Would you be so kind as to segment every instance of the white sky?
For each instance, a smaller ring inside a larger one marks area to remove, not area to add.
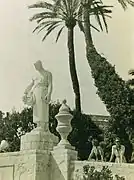
[[[35,10],[28,10],[27,6],[37,1],[35,0],[0,0],[0,21],[1,25],[0,32],[0,81],[1,85],[0,92],[0,110],[5,111],[10,111],[14,106],[17,110],[23,107],[22,98],[25,87],[27,86],[35,72],[33,64],[36,60],[42,60],[45,68],[50,70],[53,73],[54,89],[52,98],[53,100],[67,98],[69,106],[74,107],[74,100],[68,65],[68,56],[66,44],[67,35],[65,31],[57,44],[54,42],[55,34],[51,35],[43,44],[41,40],[42,35],[31,34],[34,27],[36,27],[34,23],[29,22],[29,18],[34,14]],[[127,74],[129,68],[132,67],[132,59],[134,58],[133,45],[134,36],[133,32],[134,26],[133,20],[134,14],[134,9],[130,8],[124,13],[120,6],[116,4],[116,0],[105,0],[105,1],[114,3],[117,7],[113,9],[113,18],[109,20],[109,34],[101,33],[94,33],[94,38],[95,44],[99,52],[104,54],[112,64],[115,64],[118,72],[124,79],[128,79]],[[96,94],[96,90],[94,86],[87,61],[85,57],[84,40],[82,34],[76,29],[75,39],[76,45],[76,57],[78,73],[80,81],[82,100],[82,110],[87,113],[108,115],[107,114],[105,107]]]

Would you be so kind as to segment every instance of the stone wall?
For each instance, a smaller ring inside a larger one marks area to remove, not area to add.
[[[73,176],[74,174],[74,180],[79,180],[78,179],[78,178],[76,179],[76,171],[79,170],[82,172],[82,167],[85,165],[94,166],[97,170],[101,170],[103,166],[108,166],[111,171],[112,169],[113,174],[116,175],[116,174],[122,176],[123,176],[127,179],[124,180],[134,180],[134,164],[129,164],[125,163],[121,164],[111,163],[105,162],[101,163],[103,162],[96,162],[80,161],[75,161],[75,166]]]
[[[108,123],[108,119],[109,121],[110,116],[96,115],[90,115],[91,119],[99,128],[103,130],[107,125]]]
[[[19,152],[5,153],[1,153],[0,156],[0,180],[54,180],[78,180],[78,178],[75,178],[76,172],[77,170],[81,170],[82,173],[82,167],[85,165],[95,166],[96,169],[100,170],[103,166],[107,166],[112,170],[113,174],[117,174],[126,178],[126,180],[134,180],[134,164],[129,164],[125,163],[121,164],[112,163],[108,163],[82,161],[77,161],[73,160],[73,157],[70,157],[73,155],[75,160],[76,152],[69,150],[63,150],[59,150],[56,152],[39,151],[35,150]]]
[[[33,150],[28,150],[30,151],[17,152],[5,153],[1,153],[0,156],[0,180],[44,180],[44,176],[45,178],[45,180],[47,180],[50,178],[48,177],[50,173],[49,170],[50,170],[49,166],[49,162],[50,152]]]

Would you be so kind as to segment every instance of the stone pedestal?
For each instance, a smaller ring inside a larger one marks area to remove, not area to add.
[[[52,157],[53,159],[51,160],[52,164],[52,172],[53,172],[52,176],[52,180],[56,179],[57,180],[71,180],[72,178],[72,174],[74,167],[73,161],[77,159],[77,152],[73,149],[76,149],[72,146],[71,145],[67,139],[68,136],[72,129],[70,122],[73,117],[70,113],[69,111],[69,107],[66,104],[66,100],[64,100],[62,105],[60,109],[59,108],[59,112],[56,116],[58,122],[57,129],[57,130],[61,136],[61,140],[57,146],[55,146],[53,151],[52,152]],[[56,167],[57,165],[57,169]],[[57,176],[59,177],[56,177]]]
[[[54,146],[56,146],[58,142],[58,137],[57,137],[48,131],[46,132],[42,130],[36,129],[34,130],[29,133],[27,133],[21,137],[21,151],[24,150],[52,150]]]
[[[53,173],[52,172],[52,176],[51,180],[72,180],[73,173],[72,175],[72,173],[74,169],[74,162],[77,158],[77,152],[74,150],[61,147],[55,147],[53,151],[52,152],[52,157],[51,161],[52,163],[51,170]]]
[[[29,150],[27,151],[16,152],[6,153],[1,153],[0,156],[0,180],[50,180],[51,169],[50,168],[50,152],[46,151]]]
[[[34,151],[34,159],[30,160],[25,161],[27,162],[22,162],[22,166],[24,166],[25,167],[21,169],[27,172],[22,174],[22,176],[20,171],[18,171],[18,176],[21,175],[21,179],[16,179],[14,180],[22,180],[22,179],[29,180],[70,180],[73,178],[71,177],[74,166],[73,162],[77,159],[77,153],[68,141],[67,138],[69,134],[72,129],[70,122],[73,116],[69,113],[69,107],[67,106],[65,100],[59,110],[59,112],[56,116],[58,123],[57,129],[59,133],[61,136],[61,140],[59,144],[57,146],[58,140],[59,139],[48,131],[44,131],[43,127],[38,127],[21,137],[21,153],[25,153],[25,157],[28,158],[32,156],[28,154],[32,151]],[[28,178],[26,178],[29,173],[30,170],[30,174]],[[32,166],[32,171],[31,169]]]

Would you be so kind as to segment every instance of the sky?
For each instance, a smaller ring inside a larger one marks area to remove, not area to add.
[[[68,104],[72,109],[74,106],[74,96],[69,72],[67,44],[66,43],[67,37],[66,30],[62,35],[58,43],[55,43],[55,33],[52,34],[43,44],[41,40],[43,33],[39,35],[31,33],[35,25],[34,23],[29,22],[29,19],[36,11],[26,8],[37,0],[25,0],[21,1],[15,0],[0,0],[0,21],[1,25],[0,32],[0,104],[0,110],[4,111],[9,111],[13,108],[20,111],[24,106],[22,98],[25,88],[36,74],[33,63],[39,59],[43,62],[44,68],[52,72],[53,76],[53,83],[54,85],[52,97],[52,101],[67,99]],[[134,66],[133,60],[134,56],[133,48],[134,44],[134,35],[133,31],[134,25],[133,21],[134,13],[134,8],[129,8],[125,13],[122,9],[116,2],[116,0],[105,0],[105,2],[114,5],[112,19],[108,19],[109,29],[109,33],[101,32],[102,33],[94,32],[93,35],[95,45],[98,51],[102,54],[115,66],[118,73],[123,79],[128,80],[128,70]],[[82,106],[83,112],[92,114],[109,115],[104,105],[96,94],[96,89],[90,72],[90,68],[85,57],[85,45],[83,36],[76,27],[75,36],[75,46],[77,67],[81,90]]]

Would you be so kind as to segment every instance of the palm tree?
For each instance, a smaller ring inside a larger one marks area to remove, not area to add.
[[[79,1],[75,0],[69,0],[71,1],[63,0],[64,1],[53,0],[53,3],[41,2],[39,2],[28,7],[31,8],[42,8],[43,10],[43,12],[38,13],[33,16],[30,20],[32,21],[36,21],[38,25],[37,26],[34,30],[33,32],[38,32],[44,31],[46,32],[45,35],[42,40],[44,41],[56,28],[59,28],[59,30],[57,34],[56,42],[57,42],[64,28],[65,27],[66,27],[68,31],[68,35],[67,37],[68,41],[67,42],[69,57],[69,62],[70,72],[73,88],[75,96],[75,107],[78,112],[81,112],[81,105],[80,90],[79,83],[77,75],[75,60],[74,41],[74,29],[76,25],[76,18],[79,5]]]
[[[80,88],[76,70],[75,60],[74,41],[74,29],[76,25],[77,24],[78,24],[81,31],[83,31],[82,16],[82,7],[81,0],[53,0],[53,4],[45,2],[39,2],[28,7],[31,8],[43,8],[44,11],[40,13],[35,14],[30,20],[32,21],[36,21],[38,25],[37,26],[34,30],[33,32],[40,32],[46,30],[45,36],[44,36],[42,40],[44,41],[48,35],[50,35],[56,28],[60,27],[60,28],[57,35],[56,42],[57,42],[65,26],[68,30],[68,42],[69,62],[70,71],[72,82],[73,88],[75,95],[75,100],[76,110],[80,112],[82,112],[81,111]],[[103,10],[104,15],[108,13],[111,13],[111,10],[109,10],[105,9],[109,6],[101,6],[98,2],[94,2],[90,14],[96,16],[99,24],[101,28],[102,31],[104,29],[103,28],[100,22],[99,15]],[[99,31],[96,27],[91,24],[90,23],[90,27],[94,28],[95,30]],[[105,18],[103,18],[104,23],[107,29]]]

